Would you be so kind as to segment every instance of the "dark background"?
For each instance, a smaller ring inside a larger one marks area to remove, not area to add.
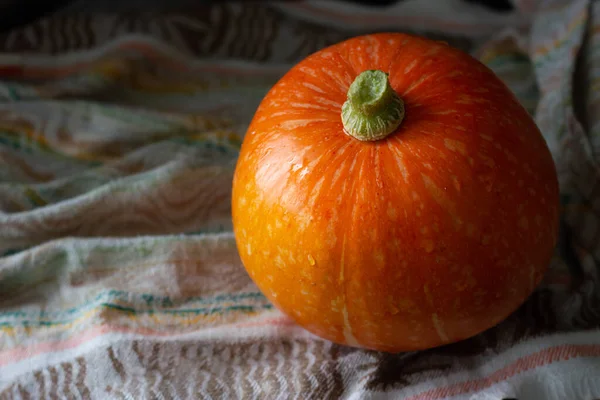
[[[0,0],[0,32],[5,32],[17,27],[25,25],[49,14],[59,12],[95,11],[99,12],[116,11],[144,11],[173,10],[193,8],[211,2],[211,0],[100,0],[95,1],[89,0]],[[499,12],[510,12],[513,8],[510,0],[460,0],[470,3],[477,4],[483,7]],[[365,5],[373,7],[385,7],[403,1],[420,1],[418,0],[336,0],[338,1]],[[221,2],[224,0],[212,0]]]

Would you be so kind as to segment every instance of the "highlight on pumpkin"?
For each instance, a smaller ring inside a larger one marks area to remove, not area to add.
[[[403,101],[390,85],[388,74],[379,70],[367,70],[358,75],[348,90],[347,101],[343,104],[341,116],[345,132],[356,139],[363,141],[374,141],[382,139],[392,133],[400,126],[405,114]]]

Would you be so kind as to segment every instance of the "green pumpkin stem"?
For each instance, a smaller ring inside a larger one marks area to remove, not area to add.
[[[347,101],[343,104],[341,116],[343,125],[347,134],[361,141],[375,141],[385,138],[399,127],[405,115],[404,103],[390,85],[387,73],[377,70],[367,70],[358,75],[348,90]]]

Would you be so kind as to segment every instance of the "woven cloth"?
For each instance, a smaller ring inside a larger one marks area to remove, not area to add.
[[[216,2],[179,12],[95,12],[83,8],[57,14],[0,36],[0,399],[330,399],[587,399],[600,398],[600,171],[597,163],[600,150],[600,3],[584,0],[514,1],[515,10],[504,14],[461,0],[400,1],[385,9],[344,2],[307,0],[290,2]],[[355,35],[378,31],[401,31],[443,40],[474,55],[499,75],[534,116],[554,156],[560,180],[562,209],[560,240],[544,282],[518,311],[494,328],[465,341],[426,351],[393,355],[335,345],[311,335],[274,308],[257,289],[241,266],[231,231],[230,204],[232,174],[243,135],[253,113],[270,86],[296,62],[316,50]]]

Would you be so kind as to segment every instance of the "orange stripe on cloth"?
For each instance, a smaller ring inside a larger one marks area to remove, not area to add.
[[[100,326],[88,330],[75,337],[60,341],[45,342],[27,346],[23,346],[0,352],[0,367],[34,357],[44,353],[54,353],[74,349],[101,336],[112,334],[117,334],[140,335],[151,337],[163,337],[184,336],[191,332],[168,332],[141,327],[109,326]],[[240,329],[248,328],[269,327],[292,327],[296,326],[291,319],[286,316],[239,323],[228,324],[220,326],[208,327],[205,329],[221,329],[233,332],[239,332]]]
[[[443,387],[428,390],[419,394],[407,398],[404,400],[428,400],[441,399],[471,392],[483,390],[503,381],[505,381],[521,373],[558,362],[564,361],[575,358],[590,357],[600,357],[600,345],[560,345],[545,349],[529,355],[522,357],[510,364],[483,378],[470,380]]]
[[[263,320],[236,323],[232,324],[232,327],[237,328],[246,328],[266,326],[268,325],[275,326],[283,326],[281,327],[290,326],[298,326],[290,318],[285,316],[281,316],[281,317],[265,319]]]

